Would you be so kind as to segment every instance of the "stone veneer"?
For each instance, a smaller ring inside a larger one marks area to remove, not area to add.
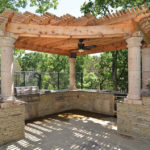
[[[136,104],[118,103],[117,106],[117,116],[118,132],[121,134],[132,136],[134,136],[150,140],[150,97],[143,97],[143,103],[142,105]]]
[[[24,96],[26,95],[17,97],[22,101],[26,101],[25,109],[26,111],[25,116],[26,120],[32,119],[43,116],[61,112],[69,110],[81,110],[93,112],[110,115],[110,116],[114,116],[114,94],[112,93],[107,93],[95,91],[85,91],[81,90],[83,91],[70,91],[54,92],[40,95],[36,95],[28,96],[30,95]]]
[[[24,105],[15,105],[8,107],[4,108],[0,108],[0,145],[6,144],[6,143],[17,140],[23,138],[24,138],[24,129],[25,123],[24,118],[25,120],[24,114],[25,112]]]

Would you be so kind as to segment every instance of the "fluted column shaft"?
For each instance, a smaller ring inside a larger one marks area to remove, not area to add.
[[[134,35],[133,35],[127,39],[126,39],[128,50],[128,93],[127,100],[131,100],[129,101],[136,100],[141,100],[141,47],[142,35],[138,32],[139,33],[134,33]]]
[[[76,90],[76,86],[75,75],[75,64],[76,58],[69,58],[70,68],[70,81],[69,90]]]
[[[143,48],[142,51],[142,91],[147,91],[148,78],[150,78],[150,45],[148,45],[148,46]]]
[[[0,31],[0,42],[1,58],[1,94],[4,101],[13,101],[14,99],[14,84],[13,75],[14,71],[13,62],[14,43],[16,41],[17,37],[15,35],[7,33]]]

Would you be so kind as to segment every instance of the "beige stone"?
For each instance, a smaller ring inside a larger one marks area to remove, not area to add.
[[[69,58],[70,68],[70,79],[69,90],[76,90],[77,88],[76,89],[75,75],[75,64],[76,58]]]
[[[126,39],[128,50],[128,94],[127,99],[132,100],[140,100],[141,98],[141,70],[140,72],[141,68],[141,43],[142,39],[143,39],[141,34],[139,33],[141,32],[136,32],[138,33],[135,33],[130,37],[127,39]]]
[[[6,143],[10,142],[24,138],[24,136],[25,116],[24,118],[25,112],[24,105],[15,105],[5,108],[1,108],[0,111],[0,145],[6,144]]]
[[[91,92],[87,91],[67,91],[63,92],[56,92],[45,94],[39,96],[39,100],[33,101],[31,97],[30,100],[28,100],[25,106],[26,113],[25,114],[26,120],[35,119],[33,118],[41,117],[52,114],[70,110],[75,110],[75,109],[93,112],[110,115],[110,116],[114,116],[115,112],[114,111],[114,94],[108,93]],[[23,96],[21,97],[19,96],[20,99],[24,101],[26,99],[30,99],[26,97],[28,96]]]
[[[142,51],[142,95],[146,96],[150,96],[150,90],[147,89],[147,84],[149,83],[148,80],[150,77],[150,45],[148,45],[148,46],[143,48]]]
[[[0,32],[0,41],[1,57],[1,94],[3,99],[8,101],[12,101],[15,100],[14,95],[14,89],[13,72],[14,71],[13,64],[13,56],[14,42],[15,42],[17,38],[18,37],[12,34],[6,33],[5,33],[1,31]]]
[[[118,103],[117,106],[117,118],[118,132],[121,134],[129,135],[131,136],[135,136],[146,139],[150,140],[150,108],[148,103],[146,103],[146,100],[149,100],[150,98],[143,98],[143,104],[141,105],[139,105],[131,103],[132,104],[126,103]]]

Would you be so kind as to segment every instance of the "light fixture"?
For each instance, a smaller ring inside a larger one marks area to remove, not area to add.
[[[77,50],[81,53],[83,53],[85,51],[82,49]]]

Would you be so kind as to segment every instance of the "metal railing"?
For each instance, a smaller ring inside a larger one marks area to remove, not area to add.
[[[22,86],[38,86],[40,90],[41,89],[55,90],[68,89],[69,85],[69,72],[48,72],[40,73],[32,71],[22,71],[20,72],[15,72],[14,75],[14,81],[15,87]],[[76,87],[79,89],[86,89],[109,90],[113,90],[113,85],[112,81],[105,81],[105,84],[103,84],[103,88],[101,88],[101,84],[99,80],[94,78],[89,78],[89,77],[86,73],[86,75],[80,72],[77,72],[76,75]],[[125,91],[120,91],[123,92],[127,92]]]

